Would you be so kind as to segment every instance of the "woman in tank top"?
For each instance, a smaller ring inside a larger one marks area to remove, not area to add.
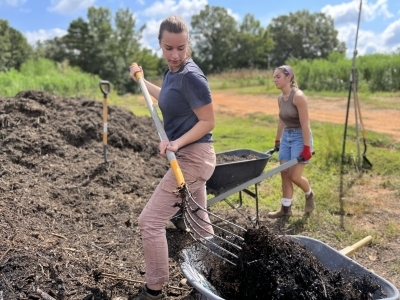
[[[308,164],[312,156],[313,141],[308,112],[307,99],[304,93],[298,88],[292,68],[286,64],[277,68],[274,73],[274,83],[282,92],[278,99],[279,111],[279,119],[275,143],[275,149],[279,150],[279,160],[281,164],[298,157],[302,157],[303,161],[281,172],[282,184],[282,195],[281,208],[277,211],[268,213],[268,217],[272,218],[289,217],[293,215],[291,209],[294,191],[294,184],[304,191],[305,195],[305,213],[309,214],[315,209],[314,194],[308,180],[302,175],[305,165]]]

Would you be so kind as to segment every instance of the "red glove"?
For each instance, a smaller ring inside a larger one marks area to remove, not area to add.
[[[280,145],[280,140],[275,140],[274,149],[277,151],[279,151]]]
[[[311,159],[312,155],[310,148],[310,146],[308,146],[304,145],[303,150],[300,154],[299,156],[303,158],[303,161],[309,161],[307,160]]]

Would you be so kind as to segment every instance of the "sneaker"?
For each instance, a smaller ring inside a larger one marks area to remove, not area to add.
[[[308,197],[306,194],[305,199],[305,213],[311,213],[315,208],[314,194],[312,191]]]
[[[278,211],[268,213],[267,217],[268,216],[270,218],[279,218],[285,216],[289,216],[289,217],[293,215],[292,211],[291,210],[291,205],[289,206],[284,206],[282,205],[280,210]]]
[[[140,294],[135,297],[128,299],[131,300],[156,300],[165,299],[164,295],[162,293],[156,296],[154,296],[148,293],[146,285],[144,285]]]

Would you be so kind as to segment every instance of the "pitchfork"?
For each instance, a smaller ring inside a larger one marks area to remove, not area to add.
[[[174,204],[182,209],[182,215],[186,226],[191,229],[189,233],[194,240],[217,256],[234,265],[236,264],[231,260],[237,259],[241,248],[240,244],[245,240],[240,233],[246,232],[246,229],[227,220],[212,213],[197,203],[189,189],[179,165],[174,152],[167,150],[166,152],[167,158],[172,169],[178,185],[177,191],[182,201]],[[157,130],[159,137],[161,141],[169,141],[154,104],[148,91],[141,72],[137,72],[135,76],[146,101],[146,103]],[[209,215],[232,227],[232,231],[228,230],[205,220],[197,214],[200,211],[206,212]],[[222,234],[218,235],[207,230],[197,222],[201,221],[212,226],[214,229]],[[199,228],[208,233],[208,237],[202,236],[198,230]],[[134,62],[132,65],[137,66]]]

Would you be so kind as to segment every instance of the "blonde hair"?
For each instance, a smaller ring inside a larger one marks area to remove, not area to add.
[[[291,80],[290,84],[291,88],[299,88],[297,83],[294,78],[295,78],[295,75],[292,69],[289,65],[283,65],[277,68],[277,69],[281,70],[286,77],[289,76],[291,76]]]
[[[160,25],[158,38],[159,42],[160,46],[161,45],[161,41],[164,31],[167,31],[171,33],[186,33],[188,37],[188,45],[186,53],[188,59],[189,58],[191,57],[192,51],[190,40],[188,27],[184,20],[180,17],[175,15],[173,15],[166,18],[162,21]]]

